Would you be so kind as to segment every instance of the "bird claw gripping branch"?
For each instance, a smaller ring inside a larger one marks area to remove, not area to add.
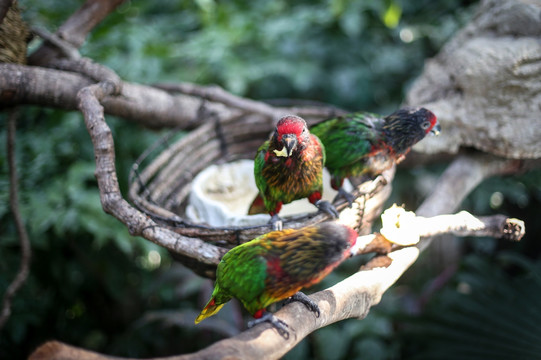
[[[278,332],[285,340],[289,339],[289,331],[287,330],[289,327],[284,321],[278,318],[271,313],[266,311],[261,318],[249,321],[247,325],[249,329],[255,326],[264,322],[270,323]]]
[[[288,325],[265,311],[268,306],[278,301],[291,298],[287,301],[300,301],[319,317],[320,310],[316,303],[300,292],[301,288],[310,286],[319,282],[344,260],[350,257],[358,236],[354,230],[342,224],[330,221],[296,230],[292,229],[270,232],[232,249],[224,255],[217,268],[215,288],[210,299],[195,321],[197,323],[215,314],[233,297],[238,299],[256,320],[250,323],[250,327],[265,321],[271,323],[284,338],[289,338]]]
[[[339,214],[335,207],[330,203],[327,201],[321,200],[315,201],[315,205],[319,210],[324,212],[328,214],[334,218],[338,218]]]
[[[286,305],[292,302],[297,301],[302,303],[311,311],[315,313],[316,317],[320,317],[320,310],[318,305],[305,294],[300,291],[295,294],[289,298],[284,301],[284,305]]]

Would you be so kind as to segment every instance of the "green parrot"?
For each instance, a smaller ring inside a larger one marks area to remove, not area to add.
[[[427,109],[421,108],[403,108],[385,117],[366,112],[358,112],[324,120],[311,127],[311,133],[319,137],[325,147],[327,156],[325,165],[331,174],[331,186],[351,204],[354,199],[353,195],[346,192],[342,187],[345,177],[367,175],[373,177],[380,174],[394,164],[403,160],[413,145],[420,141],[428,134],[439,134],[440,128],[435,115]]]
[[[325,222],[312,226],[308,226],[297,230],[289,229],[269,232],[232,249],[224,255],[217,268],[215,288],[210,299],[195,321],[196,324],[206,318],[215,314],[232,298],[237,298],[256,319],[247,325],[251,326],[266,321],[271,323],[283,337],[288,337],[287,324],[265,310],[272,303],[289,298],[293,301],[301,301],[319,316],[319,309],[316,303],[300,292],[301,288],[310,286],[319,282],[344,260],[351,256],[358,236],[355,230],[335,222]]]
[[[318,208],[334,217],[338,217],[338,211],[328,202],[322,200],[323,183],[322,179],[325,160],[325,149],[317,137],[309,133],[306,123],[301,117],[289,115],[281,118],[278,122],[275,130],[269,139],[259,147],[254,162],[254,174],[259,193],[250,206],[248,214],[269,213],[274,229],[281,229],[281,224],[278,215],[283,205],[302,198],[306,198]]]

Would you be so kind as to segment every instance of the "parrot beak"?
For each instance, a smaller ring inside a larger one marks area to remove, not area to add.
[[[434,127],[430,130],[430,134],[436,136],[438,136],[439,135],[441,131],[441,127],[439,123],[436,123]]]
[[[286,134],[282,136],[283,149],[279,151],[275,150],[274,151],[278,157],[279,156],[287,157],[291,156],[297,145],[297,138],[295,134]]]

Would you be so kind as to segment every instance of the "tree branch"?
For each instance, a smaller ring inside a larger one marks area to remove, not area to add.
[[[79,48],[84,42],[88,33],[110,13],[120,5],[125,0],[87,0],[77,11],[70,16],[64,24],[60,26],[56,34],[60,38],[77,48]],[[29,56],[28,63],[32,65],[45,66],[55,59],[61,57],[58,47],[45,41],[34,53]]]
[[[98,74],[90,74],[88,69],[84,70],[75,66],[76,62],[72,62],[65,60],[50,60],[49,65],[68,70],[62,71],[38,67],[10,64],[0,64],[0,105],[11,106],[18,104],[27,104],[54,107],[70,110],[78,110],[76,94],[83,88],[92,84]],[[123,118],[151,128],[161,128],[165,127],[191,129],[200,124],[197,122],[202,100],[190,95],[173,95],[159,88],[133,83],[123,82],[121,93],[115,97],[105,97],[102,101],[105,113]],[[228,119],[238,116],[242,113],[260,114],[268,117],[268,111],[263,109],[261,113],[253,113],[254,107],[249,99],[243,99],[247,102],[238,101],[235,108],[229,108],[218,102],[208,101],[204,103],[207,111],[215,114],[221,119]],[[307,121],[321,119],[337,111],[329,106],[316,107],[312,106],[304,106],[276,108],[271,112],[277,116],[270,119],[269,124],[276,120],[282,115],[294,113],[307,119]],[[270,105],[261,103],[261,108],[265,108]],[[213,99],[226,101],[225,99],[215,98]]]
[[[499,158],[488,154],[477,153],[470,155],[462,155],[457,157],[445,171],[434,188],[434,192],[424,201],[417,211],[419,215],[430,216],[455,211],[468,194],[485,179],[495,175],[502,175],[507,174],[516,173],[525,168],[526,163],[519,160]]]
[[[8,287],[4,295],[0,317],[0,331],[8,320],[11,313],[11,302],[16,293],[21,287],[27,279],[29,272],[31,257],[31,248],[29,239],[19,209],[18,188],[18,184],[15,155],[15,142],[16,124],[17,110],[12,110],[8,120],[7,143],[7,152],[10,186],[10,205],[19,238],[21,249],[21,262],[19,270],[16,276],[12,282]]]
[[[131,206],[121,195],[116,173],[114,150],[114,144],[110,128],[105,124],[103,109],[100,102],[104,97],[113,95],[119,91],[120,84],[109,81],[105,81],[84,88],[78,93],[79,107],[85,118],[85,123],[90,134],[94,146],[96,165],[96,176],[100,192],[100,198],[104,211],[114,216],[127,226],[130,233],[135,236],[140,235],[170,250],[190,257],[205,264],[215,265],[225,251],[197,239],[182,236],[170,230],[160,227],[153,221]]]
[[[336,108],[328,106],[300,107],[276,107],[262,102],[240,97],[229,93],[219,86],[215,85],[211,86],[202,86],[190,83],[161,83],[154,86],[169,92],[179,92],[188,95],[194,96],[212,101],[221,103],[227,106],[241,110],[245,112],[258,114],[277,119],[287,114],[297,114],[302,117],[323,119],[339,115],[345,114],[346,111]]]

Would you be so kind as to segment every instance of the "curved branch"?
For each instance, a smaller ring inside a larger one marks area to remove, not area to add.
[[[78,110],[78,104],[76,94],[83,88],[90,85],[94,82],[86,76],[72,72],[12,64],[0,64],[0,105],[7,106],[12,106],[16,104],[29,104],[60,108],[70,110]],[[107,97],[102,100],[106,113],[124,118],[152,128],[170,127],[193,128],[196,124],[192,121],[197,118],[197,113],[201,102],[195,98],[181,95],[173,96],[162,90],[138,84],[123,82],[121,95],[114,97]],[[230,114],[228,110],[218,104],[208,104],[209,108],[220,114]],[[66,63],[58,62],[57,64],[67,67]]]
[[[60,38],[77,48],[79,48],[84,42],[88,33],[110,13],[120,5],[125,0],[87,0],[79,9],[68,18],[64,24],[60,26],[56,34]],[[34,65],[46,66],[50,62],[56,58],[61,57],[61,53],[56,45],[45,42],[32,54],[28,57],[28,63]]]
[[[479,153],[471,155],[462,155],[457,157],[445,171],[441,176],[434,191],[423,203],[417,210],[417,214],[425,216],[433,216],[447,212],[452,212],[456,210],[460,204],[473,189],[485,179],[498,174],[502,175],[505,174],[516,173],[524,167],[526,163],[518,160],[500,158],[486,154]]]
[[[221,103],[229,107],[236,108],[245,112],[260,114],[276,119],[288,113],[297,114],[302,117],[322,119],[344,114],[347,112],[337,108],[327,106],[323,107],[319,106],[309,107],[305,106],[301,107],[275,107],[260,101],[239,97],[228,92],[219,86],[215,85],[209,86],[202,86],[190,83],[164,83],[160,84],[156,84],[155,87],[171,92],[179,92],[188,95],[194,96],[212,101]]]
[[[16,276],[12,282],[8,287],[4,295],[0,317],[0,330],[5,325],[11,313],[11,300],[27,279],[29,272],[31,257],[31,247],[27,232],[19,210],[18,187],[18,183],[15,158],[15,143],[16,121],[17,111],[13,110],[8,119],[7,144],[7,154],[9,171],[10,189],[10,205],[17,231],[19,235],[19,239],[21,248],[21,262],[19,270]]]
[[[79,102],[79,107],[84,116],[86,125],[91,137],[95,151],[96,169],[95,173],[100,191],[100,198],[104,211],[114,216],[126,225],[131,235],[142,235],[146,238],[166,248],[193,258],[203,263],[215,264],[217,260],[223,255],[223,251],[198,239],[188,238],[177,234],[172,231],[160,227],[153,221],[131,206],[121,195],[116,173],[114,150],[114,144],[110,128],[105,124],[103,109],[100,102],[104,97],[115,94],[118,90],[119,84],[106,81],[83,88],[78,94]]]

